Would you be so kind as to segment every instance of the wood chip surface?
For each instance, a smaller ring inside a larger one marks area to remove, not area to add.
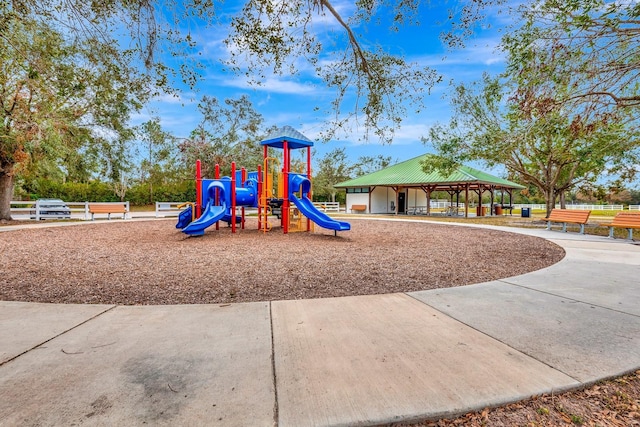
[[[132,221],[113,220],[73,226],[27,229],[0,233],[1,272],[0,281],[0,300],[64,303],[93,303],[129,305],[225,303],[333,297],[413,291],[473,284],[522,274],[549,266],[561,260],[565,253],[560,247],[543,239],[498,231],[440,224],[366,220],[351,220],[352,229],[334,236],[333,231],[316,227],[314,232],[284,234],[278,227],[267,233],[257,230],[257,218],[248,218],[245,229],[233,234],[224,223],[217,232],[212,226],[200,237],[190,237],[177,230],[173,220]]]

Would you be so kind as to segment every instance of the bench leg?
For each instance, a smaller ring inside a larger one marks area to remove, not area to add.
[[[547,230],[551,230],[551,221],[547,221]]]
[[[563,223],[562,232],[567,232],[567,223]]]
[[[585,231],[585,224],[580,224],[580,234],[586,234],[584,233]]]
[[[613,239],[614,237],[614,227],[609,227],[609,233],[608,237]]]
[[[628,238],[629,240],[633,240],[633,229],[629,228],[628,231]]]
[[[91,213],[91,220],[94,221],[94,213]]]

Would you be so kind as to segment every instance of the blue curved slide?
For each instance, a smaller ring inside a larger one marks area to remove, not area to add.
[[[204,211],[200,217],[181,230],[186,234],[199,236],[204,234],[204,230],[210,226],[223,219],[227,213],[226,203],[224,201],[224,187],[222,183],[218,181],[214,181],[208,188],[207,191],[210,196]],[[217,206],[213,204],[215,200],[213,196],[215,189],[219,189],[220,193],[221,206]]]
[[[301,212],[305,216],[321,227],[337,231],[343,231],[350,230],[350,224],[346,222],[338,221],[318,210],[307,196],[309,192],[311,184],[309,180],[304,175],[293,175],[290,180],[289,193],[289,198]],[[296,197],[294,193],[298,188],[302,187],[302,193],[301,198]]]
[[[178,218],[178,223],[176,224],[176,228],[181,229],[185,228],[192,220],[192,207],[190,204],[186,209],[182,210],[179,214]]]

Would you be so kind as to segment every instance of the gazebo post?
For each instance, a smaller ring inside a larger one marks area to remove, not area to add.
[[[491,212],[489,215],[489,216],[493,216],[495,212],[493,209],[493,203],[495,200],[494,195],[494,191],[495,193],[496,189],[495,185],[491,185],[493,186],[489,187],[489,191],[491,194],[491,203],[489,206],[489,210],[491,210]]]
[[[400,187],[390,187],[394,190],[395,194],[395,214],[397,217],[399,209],[398,203],[399,199],[399,191]]]
[[[373,192],[376,188],[376,186],[371,187],[371,186],[367,188],[369,188],[368,197],[368,213],[371,213],[371,209],[372,195]],[[345,213],[346,211],[346,205],[345,207]],[[387,209],[385,206],[385,210]],[[385,203],[386,205],[386,200]]]
[[[469,197],[469,183],[466,183],[465,188],[465,218],[468,218]]]

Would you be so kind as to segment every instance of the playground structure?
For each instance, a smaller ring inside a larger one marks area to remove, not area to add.
[[[235,234],[237,225],[245,226],[245,207],[258,208],[258,228],[264,232],[271,231],[270,216],[277,215],[280,220],[282,231],[286,234],[291,231],[312,231],[313,224],[336,231],[350,230],[350,223],[335,220],[317,209],[311,201],[311,149],[313,142],[289,126],[285,126],[262,142],[263,150],[263,164],[254,172],[248,172],[243,168],[238,172],[234,161],[231,165],[231,176],[220,177],[219,165],[215,165],[215,179],[203,179],[201,175],[201,165],[199,159],[196,164],[196,203],[183,203],[184,210],[180,212],[176,227],[189,235],[203,235],[205,229],[215,224],[217,230],[220,221],[227,222]],[[306,148],[307,168],[306,174],[291,172],[291,150]],[[279,171],[279,159],[269,156],[269,148],[283,149],[283,165]],[[274,188],[274,176],[277,172],[277,192]],[[239,216],[236,208],[241,208]]]

